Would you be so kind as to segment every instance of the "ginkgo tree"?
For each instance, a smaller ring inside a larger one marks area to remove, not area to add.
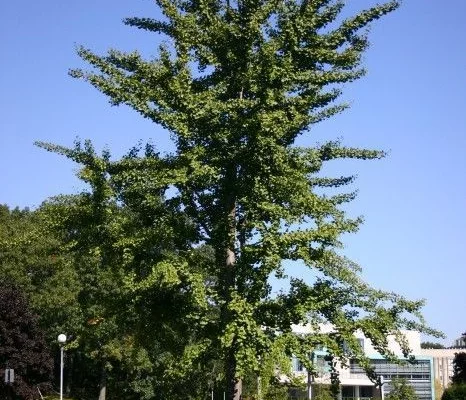
[[[45,148],[63,154],[81,165],[78,175],[90,187],[78,195],[60,196],[46,200],[38,211],[42,214],[48,230],[62,239],[61,252],[67,256],[78,277],[78,308],[81,314],[78,323],[70,329],[71,337],[68,353],[72,355],[72,362],[68,361],[68,370],[72,370],[71,393],[79,397],[91,397],[99,395],[100,400],[117,398],[134,399],[197,399],[209,389],[209,383],[213,381],[216,359],[204,353],[205,362],[195,368],[189,362],[188,349],[198,345],[198,320],[214,309],[207,306],[205,288],[209,278],[204,275],[206,262],[211,261],[210,251],[202,246],[194,248],[191,244],[196,233],[189,220],[180,213],[177,206],[165,202],[156,171],[157,157],[149,145],[141,158],[136,148],[117,162],[111,162],[108,153],[98,156],[88,140],[83,144],[78,142],[73,149],[41,144]],[[180,368],[180,359],[187,356],[186,368]]]
[[[78,49],[79,56],[91,66],[90,70],[71,70],[72,76],[86,81],[106,95],[114,105],[125,104],[170,132],[176,146],[175,154],[157,156],[151,173],[158,178],[150,181],[164,191],[166,205],[176,205],[180,216],[189,219],[196,233],[192,246],[206,245],[213,249],[214,262],[209,265],[208,275],[214,277],[205,295],[207,304],[215,306],[219,313],[204,313],[199,319],[201,345],[189,349],[189,361],[200,358],[212,347],[223,363],[228,400],[241,397],[241,378],[251,370],[258,375],[277,372],[277,357],[294,354],[313,372],[308,354],[318,345],[325,345],[331,354],[344,361],[350,354],[369,370],[369,366],[351,333],[361,329],[380,352],[388,356],[387,335],[394,334],[407,354],[409,350],[400,332],[401,327],[433,333],[425,324],[419,312],[423,302],[407,300],[395,294],[375,290],[361,280],[358,267],[340,252],[342,234],[356,232],[362,219],[348,217],[343,206],[355,198],[355,192],[343,188],[353,182],[353,176],[324,176],[321,171],[326,163],[336,159],[376,159],[384,156],[383,151],[346,147],[336,140],[309,148],[300,148],[294,143],[299,136],[312,134],[311,125],[340,113],[348,106],[338,101],[342,85],[365,75],[360,60],[368,45],[367,28],[374,21],[396,9],[400,2],[388,1],[343,19],[344,0],[156,0],[162,15],[160,20],[136,17],[124,20],[127,25],[152,32],[165,38],[156,57],[146,60],[137,51],[126,53],[111,49],[107,55],[99,55],[84,47]],[[289,290],[273,297],[269,277],[285,278],[284,264],[295,262],[315,272],[311,282],[292,276]],[[302,337],[293,333],[292,324],[311,324],[313,334]],[[189,264],[189,251],[183,249],[172,264],[175,270]],[[153,264],[153,275],[147,277],[146,285],[156,285],[161,276],[157,266]],[[318,330],[321,322],[332,323],[335,332],[324,335]],[[140,169],[139,162],[134,168],[133,180]],[[142,182],[138,190],[150,190]]]

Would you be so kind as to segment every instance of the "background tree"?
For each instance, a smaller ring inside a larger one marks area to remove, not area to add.
[[[76,273],[70,259],[64,249],[64,240],[50,229],[46,216],[39,210],[23,210],[15,209],[11,210],[4,204],[0,208],[0,276],[7,281],[13,282],[24,293],[31,308],[39,317],[39,324],[44,329],[47,339],[50,343],[55,342],[58,334],[64,332],[72,331],[76,325],[80,315],[77,303],[77,295],[79,291],[79,284]]]
[[[455,384],[462,384],[460,383],[466,384],[466,352],[461,352],[459,353],[455,353],[455,356],[453,362],[453,371],[452,382]]]
[[[351,356],[370,371],[370,364],[353,338],[353,331],[362,330],[379,352],[391,357],[386,336],[394,333],[406,354],[409,349],[399,330],[404,327],[434,333],[425,326],[419,313],[422,302],[412,302],[394,294],[372,289],[359,278],[359,267],[341,255],[341,235],[356,231],[363,220],[346,216],[344,205],[355,197],[355,193],[341,191],[354,180],[352,176],[325,177],[321,171],[324,164],[337,159],[375,159],[383,156],[383,152],[346,147],[337,142],[324,143],[313,148],[298,148],[294,141],[315,123],[341,112],[347,105],[335,103],[340,93],[339,86],[357,79],[365,73],[359,63],[368,43],[365,27],[398,7],[397,0],[376,6],[345,19],[340,18],[345,1],[209,0],[157,0],[163,19],[130,18],[125,21],[128,25],[165,35],[168,39],[155,59],[146,61],[136,52],[126,54],[112,49],[107,56],[98,56],[82,46],[77,53],[95,69],[89,72],[74,70],[71,75],[86,80],[109,97],[112,104],[126,104],[169,131],[176,144],[176,154],[164,156],[152,154],[147,163],[158,178],[154,188],[137,179],[141,163],[126,165],[128,169],[121,183],[131,182],[137,197],[143,198],[154,190],[161,195],[162,209],[176,209],[176,215],[190,222],[193,235],[186,248],[175,252],[177,257],[155,265],[155,272],[143,277],[144,288],[158,287],[162,268],[174,276],[185,273],[192,280],[190,249],[203,245],[213,249],[214,261],[205,266],[205,275],[215,277],[209,290],[197,293],[218,312],[207,313],[203,306],[196,310],[199,329],[196,346],[184,346],[180,364],[182,372],[195,362],[201,364],[213,350],[223,364],[229,399],[238,399],[241,394],[241,379],[249,369],[260,373],[265,366],[273,365],[276,354],[297,354],[312,372],[308,355],[317,345],[325,345],[333,355],[345,359],[345,342],[354,349]],[[308,283],[296,277],[289,280],[290,291],[271,296],[270,277],[286,278],[284,261],[311,269],[315,278]],[[302,337],[292,333],[292,324],[312,324],[313,335]],[[332,323],[336,331],[329,335],[320,334],[318,322]],[[104,163],[103,176],[113,173]],[[150,213],[154,205],[148,202],[144,213]],[[189,310],[184,318],[194,318]]]
[[[385,398],[388,400],[419,400],[414,389],[405,379],[398,378],[394,378],[390,383],[391,389],[389,394]]]
[[[454,384],[450,386],[444,391],[444,392],[441,399],[444,400],[464,400],[466,397],[466,384]]]
[[[445,349],[445,347],[443,344],[435,342],[431,342],[427,341],[428,342],[421,342],[421,348],[424,349]]]
[[[129,399],[162,398],[182,399],[197,398],[212,385],[213,357],[205,358],[201,364],[191,362],[184,350],[197,347],[194,329],[201,319],[202,312],[210,312],[205,301],[205,288],[209,285],[208,278],[200,273],[206,269],[199,266],[212,261],[210,251],[204,246],[193,248],[190,243],[193,232],[188,219],[177,211],[176,205],[164,204],[163,193],[157,185],[164,186],[153,168],[158,161],[151,146],[146,147],[143,158],[138,156],[139,149],[134,149],[119,162],[111,162],[107,153],[98,156],[88,141],[70,150],[61,147],[42,145],[48,149],[62,153],[82,165],[79,175],[89,186],[89,190],[78,195],[51,199],[42,206],[42,212],[49,216],[49,228],[64,238],[64,247],[69,254],[78,273],[80,284],[79,303],[83,320],[75,333],[76,339],[74,344],[81,360],[76,366],[79,379],[73,379],[77,385],[72,391],[83,397],[106,393],[107,398]],[[82,376],[82,369],[94,372]],[[87,388],[85,392],[76,392],[83,387]],[[184,369],[180,365],[180,360],[184,360]]]
[[[13,368],[15,373],[15,380],[11,388],[14,395],[21,399],[30,400],[40,398],[38,387],[44,392],[51,388],[51,383],[53,367],[53,361],[46,343],[44,335],[38,324],[38,319],[30,310],[25,297],[13,284],[3,281],[0,286],[0,372],[3,378],[5,368]],[[3,400],[8,398],[8,389],[3,379],[0,382],[0,395]]]
[[[49,216],[40,208],[36,210],[11,210],[6,206],[1,206],[0,211],[0,274],[5,281],[14,283],[26,297],[31,310],[37,315],[39,325],[43,330],[49,347],[58,351],[56,340],[59,333],[66,333],[72,337],[77,332],[82,320],[82,316],[79,301],[80,283],[78,277],[78,273],[67,249],[65,237],[60,236],[50,227]],[[71,370],[67,367],[66,388],[73,383],[71,377],[78,377],[80,374],[68,375]],[[70,368],[73,364],[71,354],[67,352],[68,359],[67,363]]]

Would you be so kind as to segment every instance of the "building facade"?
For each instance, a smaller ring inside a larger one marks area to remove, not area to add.
[[[466,348],[448,348],[446,349],[421,349],[421,354],[427,356],[432,357],[433,363],[434,379],[438,381],[441,385],[443,390],[447,388],[451,383],[451,379],[453,375],[453,362],[456,354],[462,352],[466,352]]]
[[[401,363],[390,362],[380,355],[373,347],[370,340],[364,337],[363,333],[357,333],[356,335],[360,344],[378,376],[382,378],[383,384],[381,388],[376,386],[367,376],[364,370],[355,362],[351,361],[348,367],[337,366],[340,382],[339,399],[344,400],[368,400],[383,399],[392,390],[392,382],[394,378],[404,379],[414,388],[419,400],[434,400],[434,381],[433,360],[432,356],[421,353],[420,342],[420,333],[411,331],[403,332],[416,359],[413,364],[404,359],[400,348],[394,339],[389,338],[389,347],[399,358]],[[312,357],[317,370],[317,375],[308,386],[307,393],[296,391],[290,397],[297,400],[313,398],[312,393],[318,385],[330,385],[330,369],[324,362],[326,354],[324,349],[313,353]],[[302,376],[304,380],[309,380],[306,369],[295,357],[293,363],[293,374]]]

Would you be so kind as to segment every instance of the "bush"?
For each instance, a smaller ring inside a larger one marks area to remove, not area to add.
[[[386,400],[418,400],[418,398],[413,387],[404,379],[393,379],[391,382],[392,389],[386,398]]]
[[[38,325],[37,316],[30,311],[25,296],[13,285],[0,283],[0,375],[3,379],[5,365],[15,370],[15,381],[11,388],[14,397],[26,400],[31,400],[39,398],[38,387],[44,393],[51,387],[53,360],[47,347],[43,333]],[[1,378],[0,383],[0,399],[8,390],[7,386]]]
[[[313,386],[313,399],[318,400],[333,400],[334,396],[333,398],[331,387],[330,385],[325,385],[320,384]]]
[[[454,384],[447,388],[444,392],[441,398],[443,400],[465,400],[466,398],[466,384]]]

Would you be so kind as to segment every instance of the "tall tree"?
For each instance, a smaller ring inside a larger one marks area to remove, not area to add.
[[[153,168],[158,177],[158,188],[165,193],[167,207],[175,204],[194,226],[195,245],[206,244],[214,250],[215,262],[209,271],[216,279],[206,299],[220,310],[209,322],[203,321],[202,343],[196,356],[189,350],[190,357],[200,357],[207,348],[214,348],[223,361],[229,399],[238,399],[241,394],[241,378],[249,368],[259,374],[265,368],[275,371],[271,356],[295,353],[312,370],[308,354],[317,345],[324,344],[335,355],[344,360],[347,355],[345,341],[352,349],[351,356],[370,368],[351,333],[360,328],[381,352],[388,355],[387,334],[395,334],[407,354],[409,348],[398,330],[403,327],[429,332],[418,312],[423,302],[409,301],[397,295],[372,289],[359,278],[359,267],[339,253],[341,234],[357,231],[361,218],[349,219],[342,207],[356,196],[354,192],[344,193],[341,189],[353,181],[353,176],[324,177],[321,172],[322,165],[336,159],[375,159],[384,156],[383,152],[347,147],[334,141],[312,148],[299,148],[294,144],[297,137],[308,132],[311,126],[344,110],[348,105],[336,103],[341,85],[359,79],[364,73],[360,60],[368,44],[365,28],[372,22],[396,9],[398,0],[378,5],[345,19],[341,17],[345,1],[321,0],[157,0],[163,19],[127,18],[127,25],[164,35],[168,38],[155,59],[145,61],[138,52],[126,53],[111,49],[107,56],[100,56],[81,46],[77,53],[95,69],[90,71],[72,70],[71,75],[85,80],[109,97],[112,104],[127,104],[142,115],[167,129],[172,135],[177,149],[175,155],[154,157]],[[315,271],[311,283],[292,277],[289,291],[272,297],[269,279],[273,275],[285,279],[284,261]],[[292,324],[312,324],[315,333],[304,338],[292,332]],[[318,324],[321,320],[333,324],[335,331],[329,335],[320,334]],[[188,262],[187,253],[180,252],[185,262],[170,263],[176,269]],[[132,181],[139,170],[134,166]]]

